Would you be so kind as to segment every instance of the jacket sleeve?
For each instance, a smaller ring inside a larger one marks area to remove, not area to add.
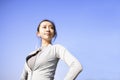
[[[28,74],[27,70],[26,69],[24,65],[24,68],[20,78],[20,80],[27,80]]]
[[[69,70],[67,74],[64,79],[65,80],[75,80],[75,79],[82,70],[82,66],[78,60],[66,49],[63,47],[59,45],[57,49],[57,57],[63,60],[64,62],[65,60],[65,63],[69,66]]]

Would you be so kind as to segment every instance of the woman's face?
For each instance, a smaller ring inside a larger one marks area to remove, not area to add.
[[[49,22],[47,21],[45,21],[41,23],[39,28],[39,32],[37,33],[38,37],[42,37],[40,38],[47,41],[51,41],[54,36],[54,29],[53,25]]]

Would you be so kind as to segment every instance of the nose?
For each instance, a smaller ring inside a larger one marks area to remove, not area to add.
[[[46,31],[48,31],[49,33],[50,30],[49,26],[48,28],[47,26]]]

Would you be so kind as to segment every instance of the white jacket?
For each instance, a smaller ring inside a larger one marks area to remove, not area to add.
[[[69,51],[62,46],[58,44],[56,45],[51,45],[51,44],[40,52],[42,53],[38,56],[37,55],[36,61],[34,67],[34,68],[32,71],[29,67],[26,60],[25,65],[23,72],[21,76],[21,80],[54,80],[54,77],[57,64],[60,58],[61,59],[70,67],[70,68],[67,74],[64,79],[65,80],[75,80],[75,79],[80,72],[82,71],[82,67],[79,61],[72,55],[71,54]],[[36,50],[32,52],[29,54],[34,54],[39,50]]]

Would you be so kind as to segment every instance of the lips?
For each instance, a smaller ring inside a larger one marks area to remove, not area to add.
[[[50,33],[46,33],[44,34],[50,35]]]
[[[51,35],[51,33],[45,33],[45,35]]]

